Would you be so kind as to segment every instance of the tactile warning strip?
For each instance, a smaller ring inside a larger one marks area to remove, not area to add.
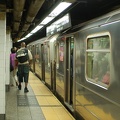
[[[17,106],[39,106],[39,105],[35,97],[36,96],[31,96],[21,95],[17,95]]]

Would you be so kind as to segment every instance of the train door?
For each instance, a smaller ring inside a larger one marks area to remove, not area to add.
[[[45,45],[41,44],[41,80],[45,82],[45,66],[44,53],[43,55],[44,51],[44,46]]]
[[[72,106],[73,102],[73,68],[74,54],[73,55],[74,51],[73,53],[74,49],[74,38],[72,37],[67,37],[66,40],[66,48],[65,55],[66,59],[65,64],[65,104],[69,106]]]

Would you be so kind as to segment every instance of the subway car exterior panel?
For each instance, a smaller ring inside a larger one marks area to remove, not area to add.
[[[119,120],[120,106],[120,93],[119,95],[120,87],[120,59],[119,61],[120,51],[120,10],[116,10],[108,14],[82,24],[75,26],[70,29],[63,32],[59,33],[53,35],[29,44],[28,47],[32,52],[34,57],[33,61],[33,65],[31,69],[34,71],[49,88],[60,100],[76,118],[77,120],[81,119],[90,120],[107,120],[105,119],[114,120]]]

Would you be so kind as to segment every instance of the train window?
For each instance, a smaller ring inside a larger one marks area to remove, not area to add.
[[[63,62],[64,60],[64,43],[62,42],[60,42],[59,49],[59,60]]]
[[[36,45],[35,48],[35,59],[36,63],[39,63],[39,45]]]
[[[55,44],[55,52],[54,50],[55,54],[56,66],[57,70],[59,67],[59,43],[57,41]]]
[[[50,47],[48,42],[47,47],[48,59],[48,67],[50,67]]]
[[[110,81],[110,39],[108,35],[104,35],[102,36],[92,37],[88,37],[87,41],[86,54],[87,52],[86,57],[86,69],[87,81],[96,85],[103,88],[107,89],[109,87]]]
[[[88,44],[87,45],[88,49],[109,49],[110,46],[109,37],[107,36],[102,37],[104,36],[101,37],[91,38],[88,40]]]

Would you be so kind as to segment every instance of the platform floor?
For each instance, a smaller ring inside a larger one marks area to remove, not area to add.
[[[28,93],[24,93],[24,84],[22,84],[22,89],[20,90],[19,91],[17,87],[10,87],[10,91],[8,92],[6,92],[6,120],[75,120],[73,117],[67,110],[59,101],[54,95],[32,72],[30,72],[29,81],[28,87],[29,91]]]

